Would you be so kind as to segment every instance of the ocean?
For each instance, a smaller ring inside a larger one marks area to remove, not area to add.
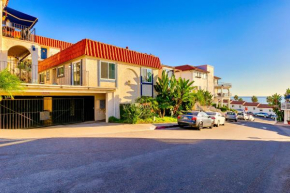
[[[258,100],[259,103],[264,104],[268,104],[266,98],[268,97],[264,96],[257,96]],[[245,101],[248,102],[252,102],[251,98],[253,97],[251,96],[238,96],[241,98]],[[233,98],[232,96],[232,100],[235,100]]]

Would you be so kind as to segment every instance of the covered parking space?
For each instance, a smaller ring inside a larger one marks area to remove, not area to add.
[[[0,102],[0,129],[21,129],[41,127],[64,124],[77,123],[91,121],[104,121],[108,122],[108,118],[114,115],[115,111],[114,100],[114,89],[109,89],[89,88],[70,86],[49,85],[27,84],[26,87],[25,92],[21,93],[15,93],[15,100],[5,99]]]

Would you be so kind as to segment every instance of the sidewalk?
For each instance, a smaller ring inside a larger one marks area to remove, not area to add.
[[[154,130],[157,126],[150,124],[138,124],[134,125],[128,124],[106,123],[102,122],[94,122],[92,123],[86,123],[67,125],[55,126],[43,128],[28,129],[0,130],[0,139],[30,139],[51,138],[55,138],[78,137],[88,137],[97,136],[105,134],[120,133],[130,132]]]

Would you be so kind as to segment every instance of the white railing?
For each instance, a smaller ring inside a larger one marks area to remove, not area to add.
[[[290,102],[285,102],[281,104],[281,109],[284,110],[290,110]]]
[[[233,95],[230,93],[216,93],[215,96],[218,97],[230,97]]]
[[[220,83],[216,83],[215,86],[218,87],[232,87],[232,84],[231,83],[227,83],[219,82]]]

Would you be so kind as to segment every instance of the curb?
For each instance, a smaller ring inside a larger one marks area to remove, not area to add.
[[[157,126],[156,125],[155,130],[160,130],[168,128],[177,127],[179,126],[177,125],[169,125],[167,126]]]

